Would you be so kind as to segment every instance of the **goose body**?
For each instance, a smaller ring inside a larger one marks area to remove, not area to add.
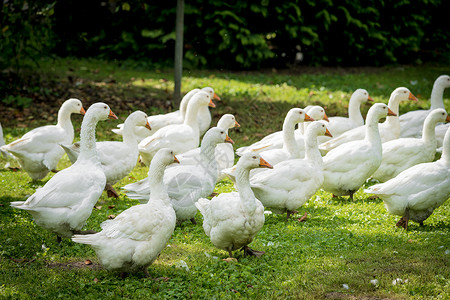
[[[135,132],[139,142],[147,137],[152,135],[160,129],[166,126],[174,124],[183,124],[185,117],[188,103],[195,94],[201,91],[207,92],[214,99],[220,100],[220,99],[211,87],[207,87],[200,89],[194,89],[188,92],[182,99],[178,110],[169,113],[150,116],[148,117],[148,121],[152,129],[150,131],[143,128],[136,127]],[[208,107],[201,107],[198,111],[197,119],[200,135],[202,135],[209,129],[211,122],[211,115]],[[124,124],[119,124],[117,129],[113,129],[112,131],[119,135],[123,135],[123,128]]]
[[[338,146],[327,153],[323,158],[323,168],[324,180],[322,188],[327,191],[339,196],[348,195],[353,199],[353,193],[357,191],[364,183],[377,169],[380,166],[382,157],[382,145],[378,125],[379,120],[389,115],[395,115],[385,104],[379,103],[375,103],[369,110],[366,121],[365,127],[366,131],[365,138],[361,140],[352,141]]]
[[[169,148],[173,150],[176,155],[198,147],[200,138],[200,133],[197,119],[198,111],[203,108],[208,106],[215,107],[211,97],[207,92],[200,91],[194,95],[187,105],[187,109],[186,116],[182,124],[174,124],[163,127],[151,136],[145,138],[139,143],[138,147],[142,162],[148,166],[152,158],[159,149],[164,148]]]
[[[224,169],[232,167],[234,163],[234,158],[235,158],[233,146],[231,143],[221,143],[216,146],[215,151],[215,156],[219,175],[217,181],[221,180],[226,176],[223,172]],[[178,155],[177,156],[181,164],[188,165],[193,165],[198,164],[200,159],[200,155],[201,147],[199,147]],[[224,114],[219,120],[216,127],[223,129],[228,135],[228,130],[235,127],[240,127],[239,123],[236,121],[235,117],[231,114]],[[176,166],[174,163],[172,166]]]
[[[245,253],[259,255],[263,254],[249,249],[247,245],[251,243],[254,238],[264,225],[264,208],[260,201],[256,199],[251,189],[249,182],[249,175],[250,169],[260,166],[272,167],[257,154],[247,153],[240,158],[237,165],[237,180],[238,192],[224,193],[214,197],[210,200],[203,198],[199,199],[195,205],[199,210],[203,217],[203,226],[205,233],[210,239],[214,246],[220,249],[227,251],[230,257],[232,257],[232,252],[241,248],[245,248]]]
[[[246,153],[259,153],[270,150],[275,149],[279,149],[283,148],[284,142],[284,131],[282,130],[270,134],[265,137],[259,141],[249,146],[241,147],[236,150],[236,154],[240,156]],[[322,107],[318,106],[307,106],[304,110],[309,116],[313,120],[328,120],[325,111]],[[305,153],[304,152],[304,142],[303,135],[305,127],[308,123],[298,123],[298,129],[295,130],[295,140],[298,146],[298,151]],[[304,153],[299,156],[303,157]],[[286,123],[286,117],[285,120]]]
[[[443,153],[440,159],[434,162],[422,163],[411,167],[403,171],[395,177],[383,183],[374,185],[365,190],[366,193],[374,194],[382,199],[388,212],[391,214],[402,216],[396,226],[401,226],[407,229],[409,220],[422,224],[433,212],[437,208],[450,198],[450,130],[448,130],[445,136]]]
[[[2,151],[10,152],[17,160],[21,166],[33,180],[41,180],[51,171],[55,170],[60,159],[63,155],[64,151],[59,145],[60,143],[69,144],[73,142],[74,136],[74,131],[71,119],[71,114],[76,113],[85,114],[80,100],[72,98],[65,101],[62,105],[58,113],[58,121],[56,125],[49,125],[33,129],[17,140],[7,145],[1,146]]]
[[[37,225],[55,233],[60,237],[71,237],[73,233],[79,231],[84,225],[90,215],[95,204],[101,195],[106,183],[106,177],[98,160],[95,145],[95,128],[98,121],[110,118],[118,119],[105,103],[96,103],[89,108],[84,117],[81,128],[80,155],[78,160],[71,166],[56,173],[43,187],[39,189],[25,201],[12,202],[11,206],[28,211],[33,217]]]
[[[304,159],[292,159],[286,160],[277,164],[271,169],[261,171],[250,177],[250,185],[256,197],[260,200],[262,204],[277,213],[282,213],[287,212],[287,218],[296,209],[304,204],[322,186],[323,180],[323,166],[322,157],[318,148],[317,136],[322,135],[331,135],[327,129],[324,121],[314,121],[306,128],[306,138],[305,142],[306,156]]]
[[[177,221],[180,223],[184,221],[193,219],[197,213],[197,209],[194,204],[199,198],[209,196],[214,190],[218,175],[217,164],[214,154],[214,150],[216,145],[226,141],[233,143],[224,130],[217,127],[212,127],[205,135],[202,141],[199,159],[197,164],[191,165],[179,165],[167,168],[164,174],[164,183],[167,188],[168,194],[177,217]],[[147,202],[150,194],[152,193],[149,177],[134,183],[129,184],[123,187],[128,197],[133,199],[137,199],[142,203]]]
[[[160,149],[157,153],[149,168],[149,178],[151,178],[152,193],[147,203],[133,206],[127,209],[111,220],[104,221],[101,225],[102,231],[94,234],[84,235],[74,235],[71,239],[75,242],[89,245],[95,250],[100,262],[104,268],[111,271],[132,272],[143,270],[148,277],[148,266],[154,262],[166,245],[173,233],[176,221],[175,213],[171,205],[163,180],[164,170],[167,165],[177,160],[170,149]]]
[[[423,133],[421,138],[400,138],[383,143],[382,161],[380,166],[372,176],[372,178],[382,182],[384,182],[396,176],[401,172],[417,164],[434,161],[436,151],[437,143],[435,135],[435,125],[440,122],[450,121],[450,119],[444,109],[436,109],[429,113],[425,120],[425,124],[423,128]]]
[[[400,137],[400,125],[398,117],[399,109],[399,102],[409,100],[417,101],[417,99],[407,88],[399,87],[392,92],[388,104],[389,108],[394,112],[395,116],[389,116],[383,123],[379,124],[379,132],[383,143]],[[339,136],[319,145],[319,148],[323,154],[341,145],[351,141],[361,140],[364,139],[366,132],[365,126],[360,126],[345,132]]]
[[[96,148],[99,160],[107,177],[106,186],[109,196],[119,197],[117,193],[112,186],[130,173],[136,165],[139,156],[138,145],[138,139],[135,134],[135,128],[140,127],[150,130],[150,126],[147,120],[147,115],[141,111],[135,111],[127,117],[124,124],[123,131],[123,141],[105,141],[96,143]],[[79,153],[79,142],[71,145],[61,145],[64,149],[73,163],[77,160]]]
[[[401,130],[400,137],[408,137],[419,138],[421,137],[424,121],[429,113],[434,110],[438,108],[445,109],[443,99],[443,95],[446,88],[450,87],[450,76],[446,75],[441,75],[434,82],[430,98],[431,106],[429,110],[418,110],[410,111],[404,114],[399,117]],[[442,134],[437,135],[439,141],[440,141],[439,145],[442,146],[442,141],[445,134],[446,130],[443,130]]]

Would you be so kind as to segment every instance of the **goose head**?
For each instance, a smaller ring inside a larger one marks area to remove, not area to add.
[[[106,103],[99,102],[98,103],[92,104],[89,108],[86,113],[86,116],[91,116],[98,121],[102,120],[111,119],[118,119],[117,117]]]
[[[203,91],[199,91],[192,97],[188,104],[188,109],[194,105],[195,106],[205,106],[216,107],[213,101],[212,100],[212,96],[208,93]]]
[[[217,127],[212,127],[214,128],[211,128],[206,132],[202,142],[205,141],[211,142],[212,144],[216,145],[220,143],[225,143],[223,142],[234,144],[234,142],[227,134],[225,129]]]
[[[446,75],[440,75],[435,81],[434,85],[435,85],[439,86],[443,88],[447,88],[450,87],[450,76]]]
[[[142,111],[139,111],[139,110],[130,114],[125,122],[129,121],[130,122],[135,126],[141,126],[145,127],[150,130],[151,130],[151,127],[149,123],[148,122],[148,118],[147,114]]]
[[[67,111],[71,113],[75,113],[84,115],[86,113],[82,105],[82,102],[78,99],[74,98],[70,98],[63,103],[61,107],[61,110],[63,110]]]
[[[174,154],[174,153],[171,149],[167,148],[160,148],[162,149],[158,150],[152,160],[152,162],[153,164],[153,161],[158,162],[163,165],[166,166],[167,166],[173,163],[179,163],[179,161]]]
[[[211,97],[211,98],[219,101],[221,100],[219,96],[215,93],[214,89],[210,87],[205,87],[200,90],[207,92]]]
[[[311,106],[305,109],[309,116],[315,120],[322,120],[329,121],[324,109],[320,106]]]
[[[287,121],[290,123],[294,124],[301,123],[305,121],[314,121],[314,120],[310,115],[306,113],[304,109],[298,108],[293,108],[288,111],[288,112],[285,119]]]
[[[327,136],[332,137],[331,133],[329,131],[326,126],[326,122],[322,120],[318,121],[315,121],[310,124],[307,128],[306,131],[306,135],[323,136],[323,135]]]
[[[236,127],[240,127],[240,125],[236,120],[233,114],[224,114],[219,120],[217,126],[217,127],[225,129],[228,129]]]
[[[434,124],[436,124],[440,122],[450,122],[450,117],[444,109],[440,108],[436,109],[435,109],[430,112],[426,119],[430,119]]]
[[[263,159],[259,154],[253,153],[245,153],[239,160],[236,166],[237,167],[243,168],[248,170],[260,167],[267,168],[273,168],[273,166]]]
[[[373,101],[373,99],[372,99],[366,89],[358,89],[354,91],[351,98],[355,100],[356,100],[357,103],[365,103],[368,101]]]
[[[395,102],[398,103],[402,101],[411,100],[417,102],[418,100],[409,90],[408,88],[404,87],[398,87],[400,88],[396,88],[391,94],[391,99],[396,99],[395,100]],[[392,102],[391,100],[389,101]]]
[[[376,104],[372,105],[368,112],[367,119],[373,119],[377,121],[387,116],[397,116],[397,114],[392,111],[386,104],[382,103],[374,103]]]

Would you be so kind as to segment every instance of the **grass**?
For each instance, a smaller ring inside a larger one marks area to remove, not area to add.
[[[125,279],[102,269],[92,249],[85,245],[76,244],[66,239],[59,246],[54,235],[37,227],[28,213],[10,207],[9,202],[23,200],[50,179],[51,174],[41,182],[33,183],[23,171],[3,169],[0,174],[0,297],[9,299],[52,298],[62,297],[95,299],[100,298],[155,298],[160,299],[187,298],[228,299],[232,298],[369,299],[386,299],[449,298],[450,282],[449,256],[450,252],[450,205],[448,201],[435,211],[422,227],[413,223],[408,231],[394,226],[398,218],[387,213],[381,200],[371,198],[361,190],[356,195],[356,201],[352,202],[344,198],[332,198],[330,193],[320,191],[307,202],[291,220],[285,222],[285,216],[272,214],[266,216],[265,225],[251,245],[254,249],[267,251],[261,258],[245,258],[238,254],[238,263],[222,261],[228,255],[212,245],[201,227],[202,217],[197,213],[197,227],[187,222],[177,227],[168,245],[149,269],[152,279],[144,278],[142,273],[134,274]],[[221,71],[184,71],[183,92],[195,87],[211,85],[222,98],[213,111],[215,121],[224,113],[234,113],[242,127],[229,133],[238,147],[247,145],[269,132],[280,130],[285,114],[290,107],[318,103],[325,107],[329,116],[346,114],[346,105],[353,89],[365,87],[377,102],[387,103],[390,92],[398,86],[406,86],[421,99],[417,107],[427,107],[433,81],[439,75],[448,73],[448,66],[404,66],[373,69],[328,69],[318,73],[311,69],[292,71],[234,73]],[[65,60],[52,62],[41,61],[43,75],[63,77],[68,68],[88,82],[98,83],[108,78],[116,79],[118,86],[128,86],[140,93],[142,89],[155,97],[167,97],[173,87],[171,71],[160,70],[146,71],[121,65],[90,60]],[[107,199],[104,192],[87,223],[86,229],[99,229],[99,224],[112,214],[116,215],[138,202],[121,195],[118,199]],[[16,128],[13,120],[1,120],[7,142],[11,142],[32,128],[46,122],[30,119],[24,128]],[[109,131],[120,121],[105,121],[98,126],[98,140],[119,139]],[[137,165],[133,172],[116,185],[116,189],[147,176],[147,168]],[[228,192],[234,188],[228,179],[216,185],[216,192]],[[67,157],[63,157],[58,168],[64,168],[70,165]],[[415,107],[402,102],[400,111],[404,112]],[[306,222],[296,221],[305,212],[309,213]],[[123,120],[129,112],[114,110]],[[81,116],[74,116],[75,127],[79,128]],[[449,109],[449,97],[446,91],[445,102]],[[93,265],[85,265],[85,259],[91,260]]]

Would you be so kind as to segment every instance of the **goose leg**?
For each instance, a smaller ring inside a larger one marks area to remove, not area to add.
[[[119,195],[116,190],[115,190],[111,184],[106,184],[105,189],[107,192],[107,196],[111,198],[111,197],[118,198],[119,196]]]
[[[151,277],[148,271],[148,269],[146,266],[143,270],[145,275],[145,277],[150,278]]]
[[[56,173],[60,171],[56,169],[52,169],[54,170],[51,170],[51,172]]]
[[[232,253],[231,246],[228,250],[229,256],[231,258],[233,258],[233,254]]]
[[[298,213],[298,211],[294,210],[287,210],[287,214],[286,219],[287,220],[289,219],[291,215]]]
[[[397,227],[403,227],[406,231],[408,227],[409,215],[409,208],[406,208],[405,210],[405,214],[396,224]]]
[[[62,241],[62,238],[58,235],[57,236],[57,241],[59,245]]]
[[[247,246],[245,246],[241,249],[244,251],[244,257],[248,255],[252,256],[261,257],[261,256],[266,253],[264,251],[260,251],[252,249]]]
[[[190,220],[192,224],[197,225],[197,220],[196,222],[195,218],[191,218]]]
[[[124,279],[128,276],[128,273],[126,272],[121,272],[120,275],[121,278]]]

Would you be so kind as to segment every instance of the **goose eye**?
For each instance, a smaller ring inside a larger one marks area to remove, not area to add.
[[[225,132],[222,131],[219,133],[223,134]]]
[[[298,112],[301,114],[302,114],[302,112]]]
[[[258,157],[254,156],[251,158],[255,159]]]
[[[106,105],[105,107],[104,105],[104,109],[107,109]]]

